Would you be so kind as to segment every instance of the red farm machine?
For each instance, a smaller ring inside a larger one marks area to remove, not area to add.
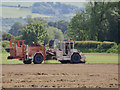
[[[74,49],[74,42],[69,40],[70,41],[64,41],[54,40],[50,40],[49,45],[49,49],[46,50],[45,46],[29,46],[24,44],[24,40],[10,40],[10,49],[6,49],[10,54],[10,56],[8,56],[8,59],[17,59],[22,60],[24,64],[31,64],[33,62],[35,64],[41,64],[43,60],[57,60],[61,62],[62,63],[86,63],[84,54],[78,52],[77,49]]]

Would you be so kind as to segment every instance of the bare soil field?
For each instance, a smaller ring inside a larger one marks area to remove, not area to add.
[[[19,65],[2,65],[2,87],[5,88],[43,88],[118,88],[118,65],[116,64],[48,64],[34,65],[36,64],[26,65],[23,64]]]

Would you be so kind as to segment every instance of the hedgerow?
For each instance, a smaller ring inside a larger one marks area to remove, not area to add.
[[[75,48],[76,48],[83,52],[101,52],[114,53],[118,53],[118,45],[114,42],[110,42],[106,41],[102,42],[96,41],[75,41]]]

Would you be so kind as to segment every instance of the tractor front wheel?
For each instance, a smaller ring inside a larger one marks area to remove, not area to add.
[[[71,57],[71,63],[80,63],[81,61],[80,62],[81,57],[78,53],[74,53]]]
[[[43,60],[44,59],[42,54],[41,53],[37,53],[34,57],[33,62],[35,64],[41,64]]]

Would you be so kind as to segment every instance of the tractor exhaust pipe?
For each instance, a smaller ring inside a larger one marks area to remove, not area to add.
[[[25,60],[28,60],[28,44],[26,47],[26,50],[25,53],[26,51],[25,56]]]

